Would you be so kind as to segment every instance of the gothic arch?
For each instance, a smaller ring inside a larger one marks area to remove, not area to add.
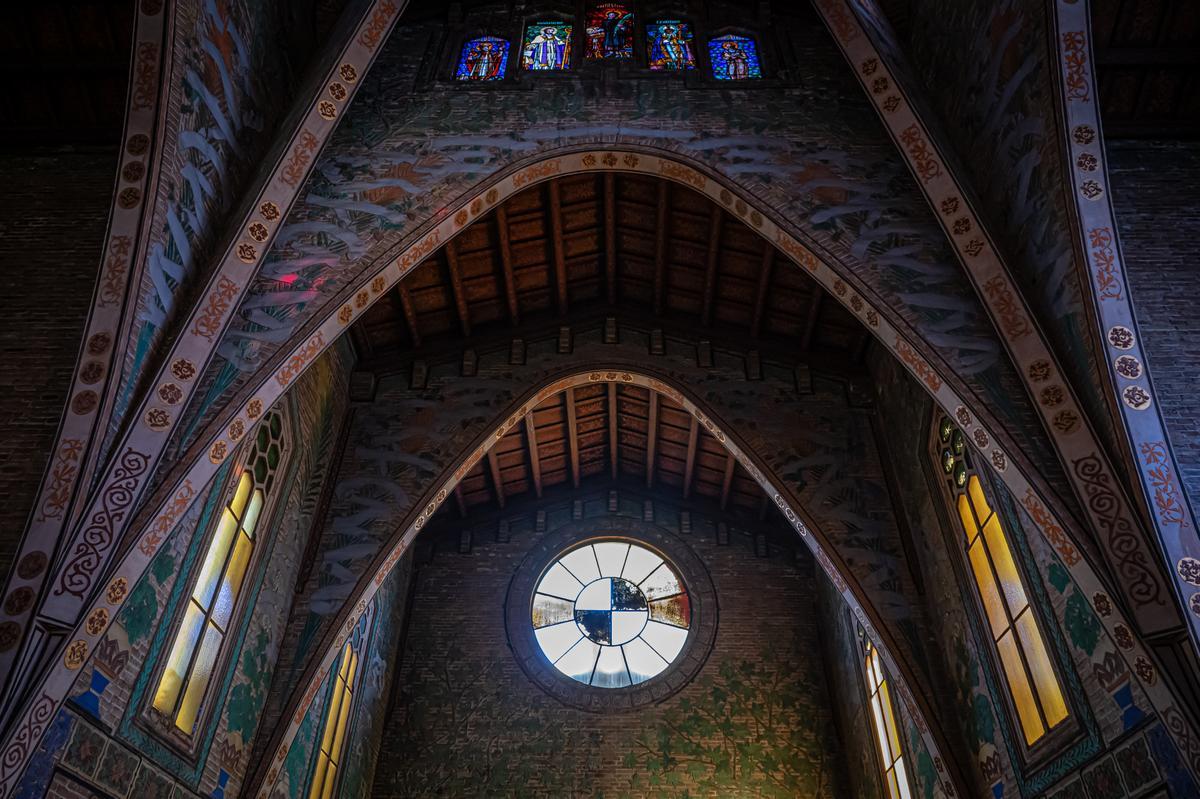
[[[382,584],[428,522],[451,495],[459,481],[484,458],[488,450],[523,420],[536,405],[568,389],[587,384],[616,382],[638,386],[667,397],[685,408],[737,461],[763,489],[804,542],[883,657],[889,672],[897,677],[896,691],[921,733],[921,739],[935,763],[947,796],[964,795],[965,786],[945,744],[946,738],[938,726],[928,698],[912,687],[916,682],[909,664],[900,655],[891,631],[828,538],[791,491],[741,439],[738,433],[714,418],[705,405],[674,380],[652,369],[621,364],[598,364],[589,368],[574,367],[560,370],[514,402],[444,470],[398,524],[331,623],[285,705],[282,719],[265,750],[270,756],[247,781],[259,799],[268,799],[295,737],[347,635],[359,622]]]
[[[953,415],[1056,552],[1092,605],[1107,599],[1105,585],[1086,556],[1078,528],[1058,497],[977,397],[970,396],[952,369],[931,353],[933,348],[833,259],[822,259],[744,189],[719,178],[689,156],[639,145],[616,145],[603,148],[566,147],[523,160],[465,196],[390,252],[385,264],[363,274],[323,307],[327,313],[313,319],[288,341],[300,342],[278,351],[204,428],[136,516],[145,523],[135,529],[126,521],[113,535],[123,534],[124,546],[118,560],[103,571],[109,585],[81,610],[73,633],[65,638],[52,659],[54,665],[38,678],[0,756],[0,794],[16,782],[74,681],[75,672],[87,659],[174,524],[199,496],[201,489],[236,448],[236,444],[314,361],[365,311],[421,261],[507,197],[524,188],[564,174],[610,170],[649,174],[687,185],[722,203],[759,234],[770,240],[851,311],[904,366],[947,413]],[[1193,735],[1145,648],[1136,640],[1122,654],[1187,754],[1195,771],[1200,772],[1200,736]],[[1110,637],[1129,623],[1118,613],[1099,614]],[[117,462],[96,492],[98,498],[124,480]],[[136,489],[143,490],[150,474],[143,474]],[[215,350],[215,344],[206,349],[209,359]]]

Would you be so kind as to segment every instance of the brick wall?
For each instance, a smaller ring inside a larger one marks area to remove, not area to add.
[[[88,309],[107,222],[115,162],[115,150],[101,149],[3,153],[0,158],[0,292],[0,310],[4,320],[0,328],[0,495],[5,499],[0,514],[0,574],[7,574],[57,430]]]
[[[1195,262],[1194,239],[1200,219],[1200,142],[1113,141],[1107,145],[1112,195],[1129,283],[1136,310],[1142,343],[1151,369],[1159,410],[1164,416],[1186,489],[1194,506],[1200,494],[1200,394],[1195,390],[1196,353],[1200,351],[1200,326],[1196,313],[1196,297],[1200,292],[1200,266]]]
[[[539,503],[548,516],[545,533],[537,531],[531,506],[511,511],[507,540],[496,540],[495,530],[472,530],[470,551],[461,553],[462,538],[454,530],[435,540],[432,556],[418,567],[394,706],[385,727],[373,796],[490,795],[562,796],[569,795],[774,795],[843,796],[846,777],[839,739],[834,731],[821,651],[816,577],[810,557],[773,544],[766,558],[755,553],[753,523],[719,543],[714,522],[692,509],[690,532],[680,533],[678,513],[661,496],[653,501],[655,523],[673,532],[699,555],[712,578],[720,608],[713,651],[693,680],[665,701],[633,710],[592,713],[561,705],[527,678],[512,655],[504,621],[505,598],[516,569],[536,542],[572,521],[572,504]],[[617,512],[609,511],[606,486],[593,497],[582,495],[581,518],[605,520],[617,529],[640,525],[645,504],[621,491]]]

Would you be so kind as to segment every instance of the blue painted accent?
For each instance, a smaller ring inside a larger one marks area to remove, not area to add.
[[[224,768],[220,769],[217,785],[214,789],[211,794],[212,799],[225,799],[225,789],[230,776]]]
[[[1004,785],[1003,781],[997,781],[992,787],[992,794],[995,799],[1002,799],[1004,795]]]
[[[110,683],[110,679],[93,666],[89,688],[83,693],[72,698],[73,704],[96,720],[100,721],[99,700]]]
[[[1189,772],[1182,762],[1172,740],[1162,724],[1158,723],[1153,726],[1147,734],[1153,754],[1160,767],[1173,797],[1191,797],[1200,796],[1200,792]]]
[[[1122,687],[1112,693],[1112,697],[1122,710],[1122,719],[1125,731],[1137,725],[1146,715],[1134,702],[1131,682],[1126,682]]]
[[[30,760],[27,769],[16,787],[11,799],[42,799],[45,795],[54,771],[55,763],[60,752],[66,747],[75,718],[64,710],[60,710],[47,731],[37,751]]]

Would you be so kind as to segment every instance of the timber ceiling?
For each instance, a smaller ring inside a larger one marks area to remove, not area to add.
[[[609,173],[566,177],[523,191],[480,219],[419,266],[353,326],[352,335],[363,371],[389,371],[408,359],[458,360],[464,349],[507,349],[512,339],[554,335],[561,328],[603,323],[610,316],[670,337],[760,351],[762,356],[849,376],[859,375],[871,336],[854,317],[765,239],[706,197],[682,186],[650,177]],[[710,499],[724,508],[760,509],[764,496],[760,489],[684,409],[669,400],[636,387],[613,384],[574,389],[542,403],[465,478],[456,498],[463,513],[478,505],[503,505],[512,498],[601,475]]]

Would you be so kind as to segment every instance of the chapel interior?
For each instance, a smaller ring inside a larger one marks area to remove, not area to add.
[[[399,799],[407,797],[810,797],[825,799],[1200,799],[1200,397],[1195,390],[1200,273],[1190,256],[1200,223],[1200,7],[1183,0],[604,0],[48,0],[0,7],[10,112],[0,119],[0,590],[0,799]]]

